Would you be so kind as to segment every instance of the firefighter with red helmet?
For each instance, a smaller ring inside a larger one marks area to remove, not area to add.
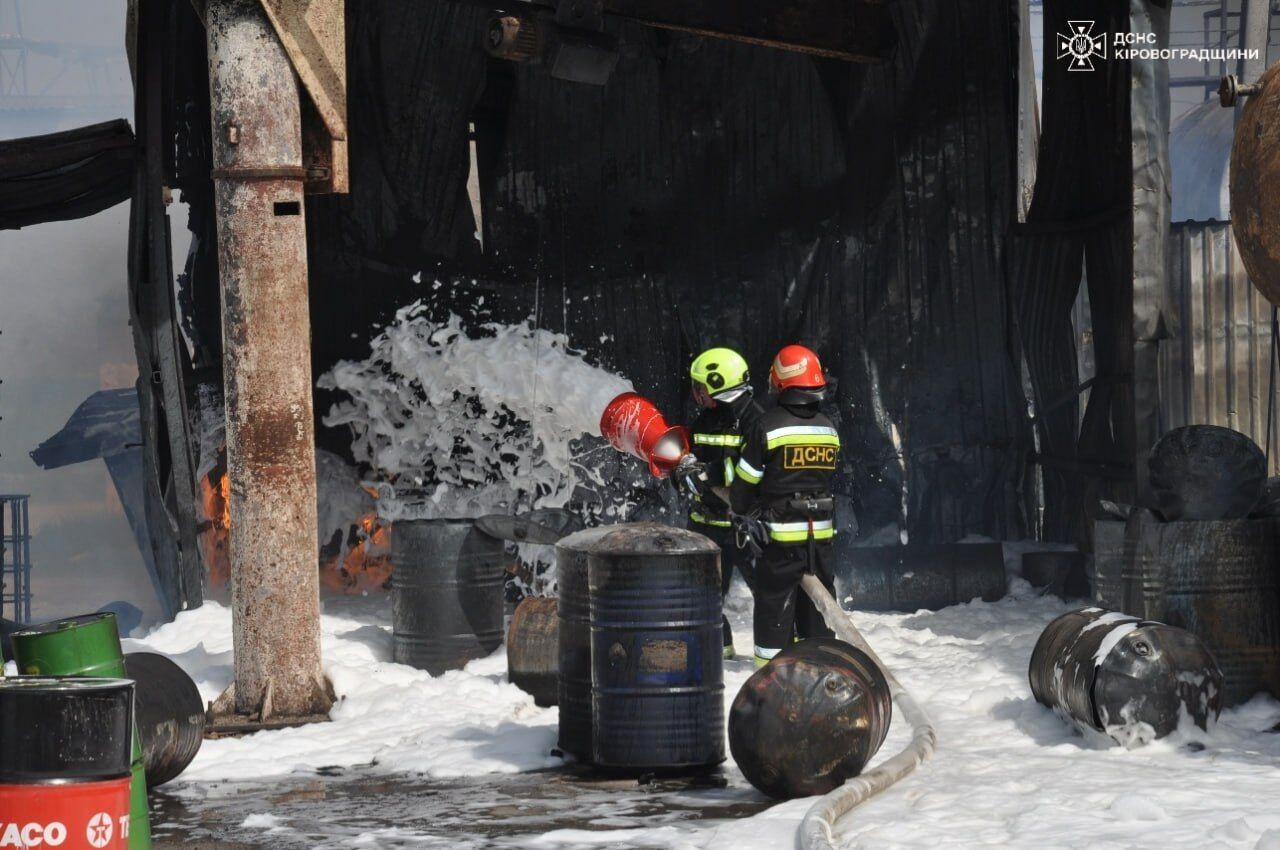
[[[754,639],[757,666],[763,665],[792,642],[793,634],[805,639],[833,634],[799,583],[805,573],[811,572],[834,593],[833,561],[834,509],[832,481],[839,462],[840,438],[832,421],[818,410],[826,390],[826,377],[816,353],[800,345],[789,345],[780,350],[771,366],[769,380],[777,402],[748,429],[736,465],[731,491],[732,508],[743,533],[762,537],[763,552],[756,564]]]
[[[736,461],[742,445],[744,432],[764,411],[754,399],[746,360],[733,349],[719,347],[706,350],[696,357],[690,367],[692,394],[701,411],[691,426],[691,443],[701,471],[695,484],[687,488],[692,495],[688,516],[688,527],[708,537],[721,548],[722,597],[727,595],[735,568],[750,585],[753,579],[750,551],[737,541],[730,519],[728,488],[733,480]],[[732,631],[726,616],[723,622],[723,648],[725,659],[734,656]]]

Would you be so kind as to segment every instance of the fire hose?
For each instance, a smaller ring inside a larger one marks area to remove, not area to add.
[[[862,650],[879,666],[889,685],[891,695],[912,730],[912,740],[902,751],[822,797],[808,810],[801,824],[800,845],[803,850],[836,850],[835,825],[839,819],[873,796],[885,790],[911,773],[932,756],[936,745],[936,734],[931,721],[924,710],[888,669],[854,625],[851,619],[816,577],[810,574],[803,577],[801,585],[838,637]]]

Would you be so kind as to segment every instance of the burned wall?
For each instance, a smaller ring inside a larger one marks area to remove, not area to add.
[[[857,65],[612,22],[622,57],[606,87],[554,81],[543,69],[491,61],[478,46],[485,13],[468,4],[387,0],[348,4],[352,186],[349,196],[314,197],[308,204],[315,372],[320,374],[339,358],[362,356],[371,326],[444,280],[435,309],[460,311],[469,318],[523,319],[566,334],[593,359],[626,375],[667,409],[689,414],[686,365],[697,348],[713,344],[737,345],[748,357],[761,387],[771,354],[783,343],[802,340],[818,349],[838,384],[832,407],[847,446],[840,488],[864,532],[903,523],[915,542],[954,540],[972,533],[1014,538],[1026,535],[1032,495],[1025,483],[1030,440],[1019,378],[1006,252],[1015,199],[1017,25],[1009,8],[970,0],[892,3],[899,47],[893,59],[880,66]],[[481,237],[466,192],[470,129],[474,126],[483,222]],[[331,447],[345,435],[321,433]]]

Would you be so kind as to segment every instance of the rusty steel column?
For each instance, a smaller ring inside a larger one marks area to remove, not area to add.
[[[326,714],[333,701],[321,671],[314,445],[299,83],[281,44],[257,0],[209,0],[207,21],[213,136],[213,155],[222,311],[228,476],[230,483],[230,551],[234,629],[235,684],[214,711],[227,710],[264,721],[298,719]]]

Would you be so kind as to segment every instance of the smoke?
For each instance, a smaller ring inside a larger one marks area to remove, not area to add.
[[[128,208],[121,205],[89,218],[0,232],[0,464],[0,492],[31,495],[33,618],[38,620],[95,609],[120,598],[135,604],[151,619],[159,613],[158,601],[103,463],[96,460],[45,472],[32,463],[27,452],[60,429],[80,402],[98,389],[131,386],[138,377],[129,322],[126,273]],[[83,110],[0,111],[0,138],[36,135],[128,115],[131,95],[124,46],[126,4],[91,0],[18,0],[21,28],[10,4],[0,5],[0,31],[44,42],[100,45],[107,48],[92,65],[33,54],[28,57],[26,81],[16,80],[17,93],[61,95],[88,99]]]

